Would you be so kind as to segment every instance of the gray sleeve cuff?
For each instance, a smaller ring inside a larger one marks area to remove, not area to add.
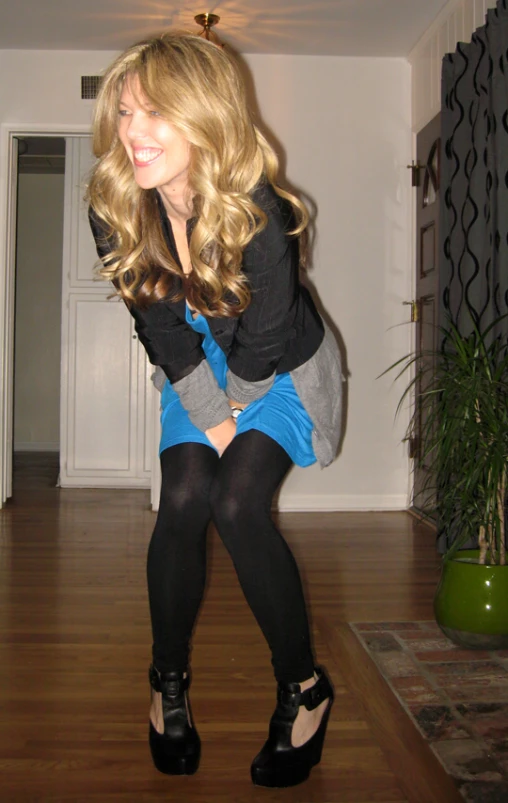
[[[160,392],[162,392],[165,383],[167,378],[164,372],[160,366],[157,366],[153,374],[151,375],[151,379],[156,389]]]
[[[226,394],[221,390],[207,361],[203,360],[190,374],[172,385],[174,389],[178,394],[183,407],[187,410],[192,423],[203,432],[221,423],[231,416],[231,411]]]
[[[273,384],[276,376],[275,372],[269,377],[263,380],[252,382],[244,380],[237,376],[229,370],[227,372],[227,380],[226,393],[228,398],[241,404],[248,404],[262,397],[269,391]]]

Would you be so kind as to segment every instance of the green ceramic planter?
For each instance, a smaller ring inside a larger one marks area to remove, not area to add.
[[[443,564],[442,576],[434,599],[434,609],[437,622],[445,634],[457,644],[468,649],[484,649],[491,650],[508,648],[508,566],[488,565],[478,565],[478,550],[462,550],[455,558]]]

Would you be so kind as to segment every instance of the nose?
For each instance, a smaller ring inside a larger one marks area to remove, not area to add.
[[[129,139],[133,140],[145,137],[147,133],[147,126],[148,120],[146,114],[140,110],[135,110],[128,119],[127,130],[126,132]]]

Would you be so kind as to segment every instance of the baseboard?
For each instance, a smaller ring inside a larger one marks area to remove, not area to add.
[[[324,495],[286,494],[282,493],[276,504],[276,508],[280,511],[345,511],[357,512],[364,511],[396,511],[407,510],[409,505],[407,496],[402,494],[396,495]]]
[[[59,452],[60,446],[58,442],[15,442],[13,452]]]
[[[407,495],[320,495],[283,494],[281,498],[274,500],[273,510],[283,512],[359,512],[382,511],[407,511],[409,507]],[[158,505],[152,504],[152,510],[157,513]]]
[[[124,478],[120,479],[113,477],[66,477],[63,481],[60,476],[58,485],[63,489],[116,489],[121,490],[129,489],[150,490],[150,479],[142,478]]]

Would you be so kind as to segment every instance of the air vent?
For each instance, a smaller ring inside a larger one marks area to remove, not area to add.
[[[101,76],[81,76],[81,99],[96,99],[100,85],[102,78]]]

